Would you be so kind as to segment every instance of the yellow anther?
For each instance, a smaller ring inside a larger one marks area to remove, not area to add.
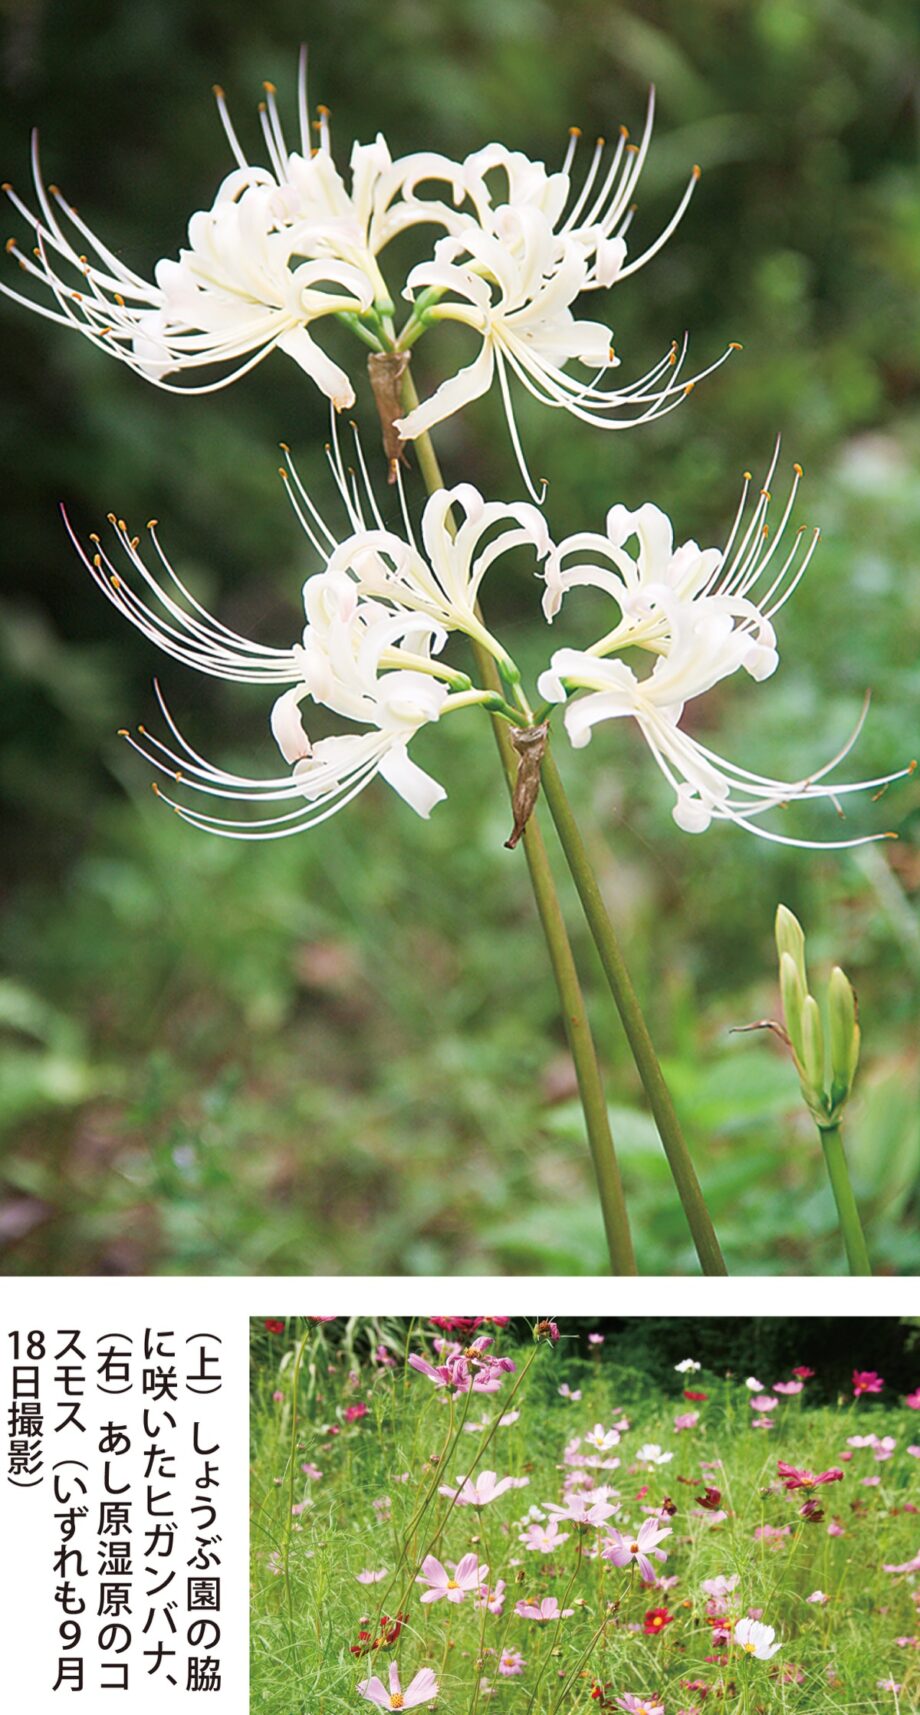
[[[271,81],[263,81],[263,89],[270,95],[275,95],[277,92],[276,86]]]
[[[698,181],[701,176],[702,170],[701,166],[698,164],[694,164],[692,168],[692,175],[694,179]]]
[[[147,521],[146,529],[153,530],[157,526],[158,520],[154,518]]]
[[[794,463],[793,468],[796,475],[800,478],[803,476],[803,467],[798,463]]]
[[[122,587],[122,581],[118,575],[114,573],[110,575],[110,581],[113,588],[116,592]]]
[[[744,349],[741,342],[730,342],[728,350],[740,350]]]
[[[218,101],[223,100],[226,95],[222,86],[216,83],[212,85],[212,92]]]
[[[102,558],[101,554],[97,553],[93,557],[93,563],[96,568],[100,569],[102,565]]]
[[[619,131],[620,135],[624,140],[628,139],[630,134],[627,126],[620,124]]]
[[[15,252],[17,243],[15,237],[10,237],[5,244],[5,249],[7,253]]]
[[[578,126],[569,126],[569,136],[575,138],[580,138],[582,134],[582,129]]]
[[[743,479],[748,482],[752,480],[752,473],[749,471],[745,471],[743,474]]]

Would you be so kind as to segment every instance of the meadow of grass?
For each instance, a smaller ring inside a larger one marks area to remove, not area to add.
[[[538,1344],[521,1325],[440,1331],[424,1320],[380,1326],[365,1318],[329,1326],[298,1317],[252,1324],[252,1710],[262,1715],[357,1715],[375,1691],[381,1708],[411,1707],[410,1682],[427,1668],[437,1681],[416,1686],[418,1705],[466,1715],[491,1707],[517,1715],[571,1715],[594,1708],[649,1715],[699,1715],[700,1710],[831,1712],[906,1711],[917,1707],[920,1581],[917,1472],[920,1390],[887,1381],[880,1392],[854,1391],[854,1365],[869,1364],[883,1328],[866,1320],[848,1347],[813,1329],[825,1361],[773,1364],[753,1325],[724,1322],[725,1350],[741,1369],[718,1361],[718,1325],[709,1323],[702,1367],[695,1368],[693,1322],[658,1323],[644,1342],[637,1322],[629,1339],[609,1325]],[[494,1392],[456,1391],[406,1362],[413,1353],[435,1367],[465,1348],[468,1372],[483,1380],[494,1357],[511,1359]],[[646,1572],[603,1555],[639,1535],[654,1551]],[[750,1618],[774,1631],[772,1656],[743,1648]],[[598,1523],[551,1522],[553,1510],[577,1513],[595,1505]],[[517,1610],[554,1601],[567,1616],[540,1620]],[[465,1478],[478,1485],[473,1505],[451,1500]],[[516,1480],[487,1501],[488,1472]],[[445,1597],[422,1601],[433,1585],[446,1586]],[[754,1354],[764,1360],[751,1376],[743,1363]],[[885,1380],[863,1373],[861,1388]]]

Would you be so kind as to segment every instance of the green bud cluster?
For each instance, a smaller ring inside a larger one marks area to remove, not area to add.
[[[819,1004],[809,990],[806,964],[804,931],[793,913],[780,903],[776,915],[775,932],[785,1030],[800,1079],[803,1096],[819,1128],[835,1127],[852,1090],[859,1058],[860,1032],[855,992],[841,967],[835,966],[829,979],[827,997],[827,1034]]]

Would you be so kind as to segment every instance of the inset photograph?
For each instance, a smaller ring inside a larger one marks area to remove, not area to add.
[[[567,1318],[469,1317],[254,1318],[251,1328],[252,1526],[251,1709],[254,1715],[359,1715],[362,1710],[437,1709],[447,1715],[573,1715],[594,1710],[626,1715],[791,1715],[915,1710],[920,1689],[920,1325],[915,1319]]]

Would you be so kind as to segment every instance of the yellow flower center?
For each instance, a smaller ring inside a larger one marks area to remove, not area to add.
[[[447,1582],[447,1589],[455,1589],[459,1588],[459,1583],[454,1579],[449,1579]]]
[[[637,1542],[633,1542],[630,1546],[630,1553],[635,1555],[640,1552],[639,1546]]]
[[[402,1692],[393,1692],[390,1696],[390,1707],[394,1710],[402,1709],[404,1704],[404,1697]]]
[[[742,1646],[744,1653],[755,1653],[756,1647],[754,1643],[750,1642],[746,1642]]]

